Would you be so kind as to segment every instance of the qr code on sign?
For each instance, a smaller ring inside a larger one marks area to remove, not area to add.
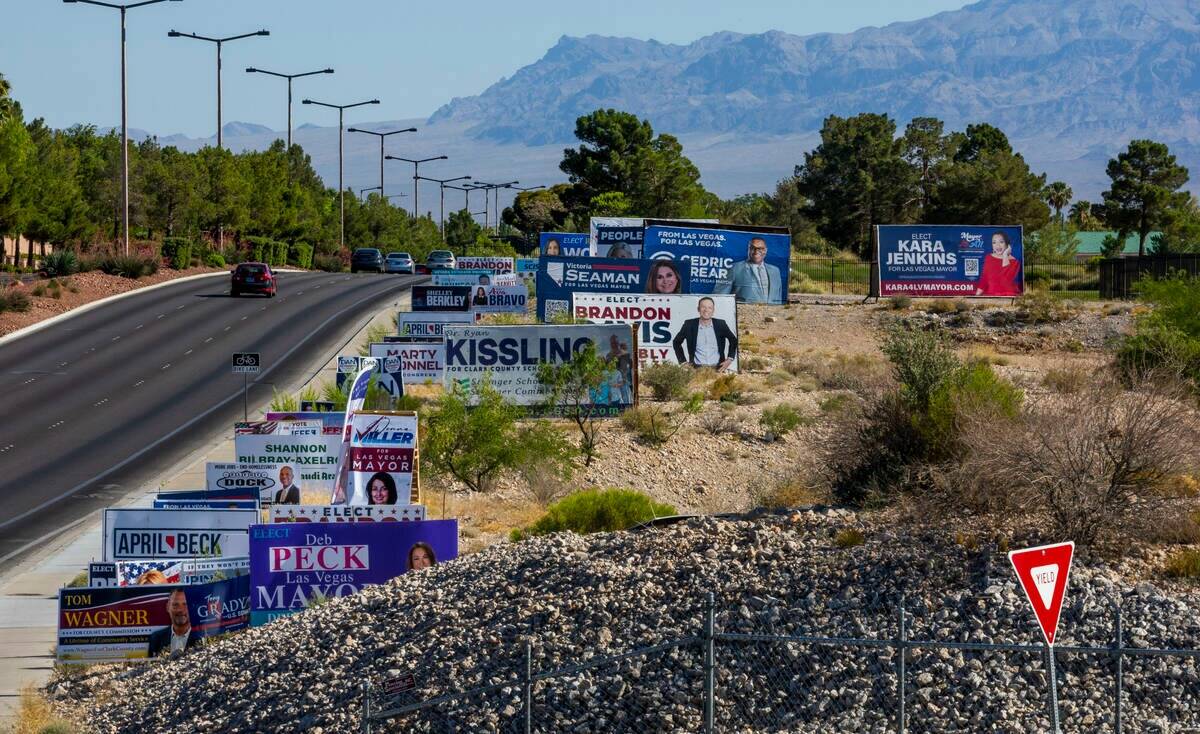
[[[979,260],[974,258],[964,258],[964,275],[970,277],[979,275]]]
[[[545,303],[545,322],[552,322],[564,315],[569,313],[568,301],[558,300],[547,300]]]

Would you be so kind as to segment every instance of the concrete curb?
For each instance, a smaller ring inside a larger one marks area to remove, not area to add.
[[[0,337],[0,346],[20,338],[37,332],[70,318],[123,298],[176,284],[204,278],[223,275],[228,276],[228,271],[212,273],[204,273],[166,281],[159,283],[134,289],[93,301],[58,315],[23,328]]]

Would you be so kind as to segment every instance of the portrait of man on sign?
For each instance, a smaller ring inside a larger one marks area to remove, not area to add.
[[[734,294],[738,302],[753,303],[783,303],[783,285],[781,272],[778,267],[766,262],[768,248],[764,238],[754,237],[749,242],[746,260],[735,264],[728,272],[726,280],[717,282],[713,290],[714,294]]]

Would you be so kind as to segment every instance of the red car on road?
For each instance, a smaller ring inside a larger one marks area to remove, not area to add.
[[[246,293],[260,293],[273,298],[277,293],[276,276],[267,264],[255,262],[240,263],[232,272],[231,296],[236,297]]]

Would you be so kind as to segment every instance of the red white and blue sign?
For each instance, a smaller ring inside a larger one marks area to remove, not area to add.
[[[919,225],[884,225],[876,227],[879,274],[878,292],[880,296],[903,295],[923,297],[1016,297],[1024,293],[1023,230],[1020,226]]]

